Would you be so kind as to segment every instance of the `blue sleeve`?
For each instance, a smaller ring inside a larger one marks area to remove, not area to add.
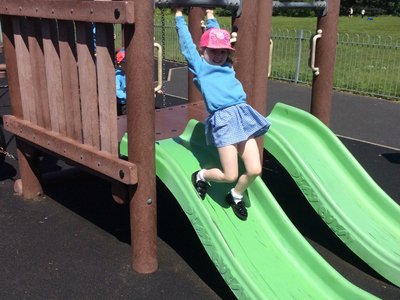
[[[124,80],[123,76],[117,73],[116,78],[116,97],[120,99],[126,99],[126,90],[123,89],[123,82],[122,84],[121,80]]]
[[[201,61],[201,57],[199,53],[195,44],[194,44],[190,33],[184,18],[183,16],[179,16],[175,18],[178,37],[179,42],[181,51],[187,62],[189,70],[194,74],[196,74],[200,67]]]
[[[213,28],[220,28],[218,21],[214,18],[210,19],[207,19],[206,24],[206,30]]]

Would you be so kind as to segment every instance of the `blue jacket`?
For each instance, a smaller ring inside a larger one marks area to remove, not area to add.
[[[125,73],[121,70],[120,69],[116,69],[116,92],[117,102],[120,104],[126,104],[126,77]]]
[[[229,63],[219,66],[209,64],[199,53],[196,46],[193,41],[183,16],[179,16],[175,18],[181,51],[187,62],[189,70],[194,74],[194,83],[201,93],[205,102],[208,112],[212,113],[220,109],[230,106],[246,102],[246,94],[240,81],[236,78],[234,69]],[[214,27],[219,28],[218,22],[214,19],[207,19],[207,29]]]

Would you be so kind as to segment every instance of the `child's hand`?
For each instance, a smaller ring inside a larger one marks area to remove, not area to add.
[[[173,8],[175,9],[175,16],[182,16],[183,15],[182,10],[183,12],[183,7],[177,7]]]
[[[207,8],[203,11],[205,11],[207,19],[211,19],[214,18],[214,10],[210,8]]]

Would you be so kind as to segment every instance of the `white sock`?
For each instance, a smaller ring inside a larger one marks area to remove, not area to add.
[[[202,180],[200,181],[206,181],[204,177],[204,173],[205,169],[201,169],[197,174],[196,179],[196,181]]]
[[[233,187],[231,190],[231,194],[236,204],[240,202],[241,200],[242,202],[243,196],[244,195],[241,195],[235,192]]]

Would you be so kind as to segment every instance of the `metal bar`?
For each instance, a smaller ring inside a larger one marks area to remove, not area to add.
[[[23,139],[41,147],[49,150],[59,155],[98,172],[125,184],[136,184],[138,180],[137,176],[137,167],[134,163],[119,159],[104,151],[100,151],[91,146],[82,144],[71,139],[38,126],[10,115],[3,116],[5,129],[17,135]]]
[[[297,59],[295,75],[295,79],[294,82],[297,83],[299,79],[300,68],[301,62],[302,45],[303,35],[303,30],[300,30],[298,33],[298,46]]]
[[[315,62],[316,48],[317,40],[321,38],[322,36],[322,31],[323,30],[319,29],[317,30],[317,34],[313,36],[312,41],[311,52],[310,57],[310,67],[312,70],[314,74],[314,76],[318,76],[319,74],[319,68],[315,66]]]
[[[234,12],[236,17],[240,16],[242,4],[242,0],[154,0],[155,6],[159,8],[176,7],[222,7],[231,11]]]
[[[57,0],[43,0],[39,1],[33,0],[2,0],[0,7],[0,14],[7,15],[25,16],[41,18],[78,21],[109,23],[115,23],[120,24],[127,23],[134,24],[134,2],[122,1],[79,1]]]
[[[163,85],[163,48],[160,44],[155,42],[154,45],[154,46],[157,50],[157,85],[154,89],[155,92],[157,92],[162,89]]]
[[[291,2],[277,1],[273,1],[273,9],[311,9],[315,10],[321,14],[322,16],[326,15],[328,6],[328,0],[324,1],[304,2]]]
[[[228,9],[232,8],[233,9],[238,9],[240,5],[241,0],[155,0],[155,6],[160,8],[173,7],[171,6],[190,7],[223,7]]]

